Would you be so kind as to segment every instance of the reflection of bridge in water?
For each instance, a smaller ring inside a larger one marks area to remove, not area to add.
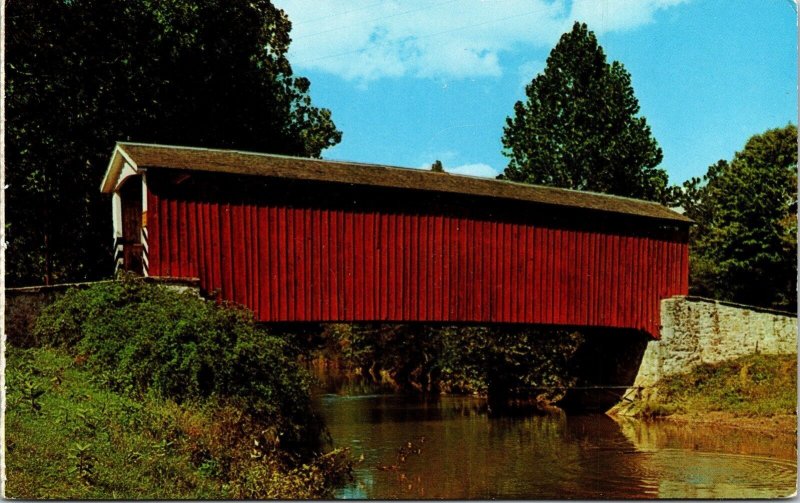
[[[199,278],[202,290],[249,307],[260,322],[354,322],[367,321],[484,324],[502,323],[626,329],[658,336],[660,299],[687,292],[688,258],[688,219],[658,204],[625,198],[418,170],[238,152],[124,143],[116,146],[101,189],[114,195],[114,230],[120,266],[155,276]]]

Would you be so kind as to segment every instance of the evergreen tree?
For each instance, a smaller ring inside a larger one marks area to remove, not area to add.
[[[575,23],[571,31],[563,35],[548,57],[545,70],[526,87],[527,100],[515,103],[513,118],[507,118],[503,139],[503,152],[510,160],[501,178],[522,182],[606,193],[652,200],[665,199],[667,178],[666,171],[657,168],[662,159],[662,152],[652,135],[644,117],[637,117],[639,105],[632,88],[630,75],[620,62],[606,63],[606,57],[595,36],[584,23]]]
[[[269,0],[32,0],[7,3],[7,179],[9,186],[7,205],[7,268],[9,285],[92,279],[109,276],[113,270],[111,243],[110,201],[99,193],[99,185],[116,140],[238,149],[318,157],[323,149],[341,141],[329,111],[311,106],[308,79],[294,76],[286,55],[291,25],[284,12],[274,7]]]

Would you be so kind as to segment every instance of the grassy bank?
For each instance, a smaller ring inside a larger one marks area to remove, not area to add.
[[[241,497],[292,498],[330,497],[336,480],[347,473],[347,458],[339,451],[316,457],[305,465],[293,466],[290,454],[277,448],[260,449],[252,440],[258,438],[257,425],[238,409],[218,403],[180,404],[148,395],[136,399],[108,389],[104,377],[89,370],[81,359],[72,357],[64,351],[50,348],[15,349],[8,350],[7,454],[7,497],[30,499],[44,498],[67,499],[221,499]]]
[[[33,334],[40,347],[7,349],[7,496],[22,498],[93,499],[282,498],[325,498],[352,473],[347,451],[325,452],[324,426],[311,407],[308,375],[297,363],[296,350],[286,341],[257,328],[248,312],[207,302],[193,295],[129,280],[69,292],[42,313]]]
[[[764,426],[777,424],[770,418],[788,418],[780,425],[795,425],[797,382],[797,355],[751,355],[717,364],[704,364],[687,373],[668,377],[660,381],[648,398],[640,404],[635,414],[644,417],[671,417],[690,420],[711,420],[733,424],[760,424],[753,419],[761,419]]]

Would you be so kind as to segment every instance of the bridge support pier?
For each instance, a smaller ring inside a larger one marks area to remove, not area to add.
[[[661,340],[648,342],[631,388],[622,395],[622,401],[608,412],[621,415],[629,415],[635,412],[636,403],[646,400],[649,394],[660,379],[673,375],[688,372],[699,365],[717,363],[756,353],[769,354],[797,354],[797,317],[786,312],[690,296],[676,296],[661,301]]]

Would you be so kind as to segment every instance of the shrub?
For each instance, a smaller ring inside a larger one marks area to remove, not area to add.
[[[93,370],[85,365],[76,365],[74,357],[62,349],[46,348],[21,349],[8,346],[6,375],[8,387],[6,418],[7,497],[29,499],[154,499],[205,499],[222,500],[234,497],[295,499],[331,498],[337,485],[350,480],[352,465],[348,451],[340,449],[306,459],[298,459],[276,444],[276,430],[257,421],[237,407],[210,400],[199,403],[188,401],[180,404],[148,394],[140,398],[109,390]],[[38,409],[31,408],[25,387],[39,388]]]
[[[114,389],[140,394],[148,392],[180,402],[190,400],[214,398],[241,407],[255,418],[277,427],[283,444],[313,447],[322,427],[310,407],[308,375],[295,361],[292,350],[283,339],[268,334],[256,326],[249,312],[241,308],[206,301],[189,292],[181,293],[163,286],[128,279],[118,282],[98,284],[84,290],[70,290],[43,311],[35,326],[35,336],[46,343],[67,348],[80,360],[84,360],[98,372],[106,372],[110,384]]]

